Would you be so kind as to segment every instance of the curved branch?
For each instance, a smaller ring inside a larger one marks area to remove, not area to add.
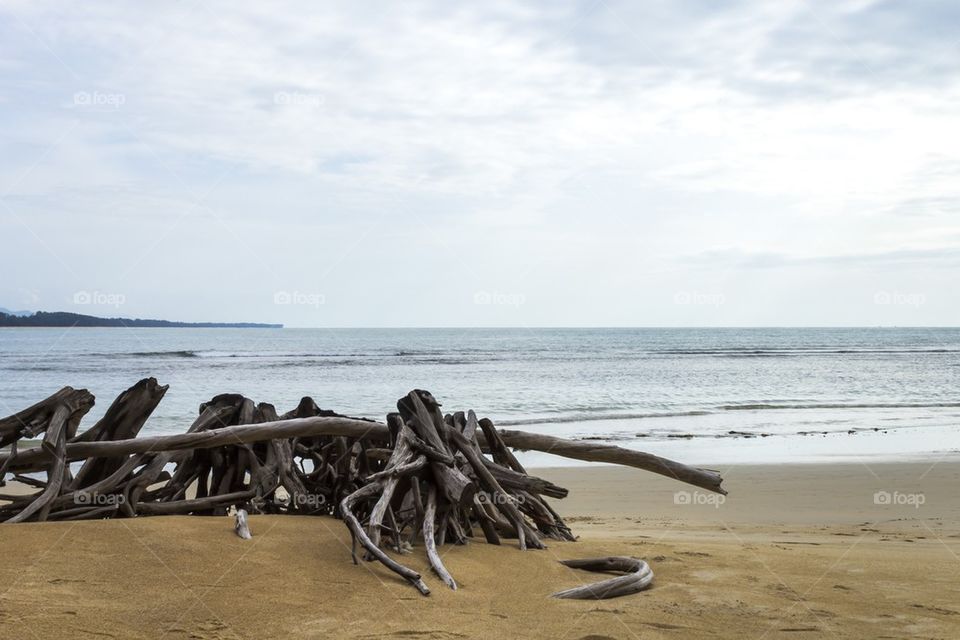
[[[388,556],[378,546],[373,544],[357,518],[352,511],[353,504],[362,499],[371,497],[382,490],[382,483],[372,483],[366,485],[344,498],[340,504],[341,516],[351,532],[354,542],[358,540],[371,555],[387,567],[410,582],[424,595],[429,595],[430,591],[417,572],[396,562]]]
[[[654,578],[652,570],[645,561],[623,556],[611,556],[609,557],[568,560],[560,562],[569,567],[595,572],[627,572],[623,575],[555,593],[551,597],[566,599],[607,599],[639,592],[650,586]]]

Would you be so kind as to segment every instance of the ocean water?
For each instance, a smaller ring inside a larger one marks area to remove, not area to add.
[[[0,329],[0,414],[9,415],[67,385],[91,390],[98,402],[82,426],[91,426],[116,395],[142,377],[153,376],[171,388],[142,433],[181,433],[192,422],[200,403],[221,392],[238,392],[286,411],[308,394],[322,407],[357,416],[381,418],[412,388],[428,388],[449,411],[473,408],[499,425],[614,443],[695,463],[814,461],[940,456],[960,452],[960,328],[725,329],[87,329]],[[527,454],[529,464],[566,464],[559,458]]]

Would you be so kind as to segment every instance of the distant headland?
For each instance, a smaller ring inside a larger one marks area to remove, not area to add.
[[[208,322],[184,322],[150,319],[110,318],[104,318],[68,312],[50,312],[38,311],[33,313],[0,311],[0,327],[111,327],[156,328],[266,328],[274,329],[283,328],[283,324],[271,324],[238,322],[232,323]]]

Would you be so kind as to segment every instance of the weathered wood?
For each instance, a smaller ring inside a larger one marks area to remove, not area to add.
[[[645,452],[622,448],[617,446],[568,440],[543,434],[508,430],[499,430],[499,434],[505,444],[516,449],[539,451],[568,458],[591,462],[599,462],[633,467],[662,475],[721,494],[728,493],[721,487],[722,477],[718,471],[695,468]]]
[[[467,459],[487,490],[493,498],[495,507],[503,513],[516,529],[520,548],[525,549],[529,546],[536,548],[545,548],[537,535],[526,523],[516,504],[516,500],[513,496],[506,492],[486,467],[480,456],[462,434],[453,429],[448,427],[447,431],[450,438]]]
[[[422,529],[422,523],[424,522],[425,510],[421,495],[419,478],[415,477],[411,478],[410,494],[414,509],[414,514],[409,541],[411,545],[415,544],[417,537],[418,531]]]
[[[565,498],[569,493],[567,489],[541,478],[517,472],[489,461],[485,458],[481,458],[487,468],[504,488],[529,491],[529,492],[559,499]]]
[[[229,427],[209,431],[163,436],[154,436],[112,441],[71,443],[66,445],[65,455],[70,462],[91,457],[107,457],[161,451],[175,451],[212,448],[227,445],[261,441],[325,435],[346,436],[353,438],[387,438],[386,425],[349,418],[314,417]],[[21,470],[24,466],[34,470],[34,466],[50,459],[52,454],[42,449],[35,448],[25,451],[21,450],[11,466],[11,470]],[[1,465],[8,456],[3,455],[0,459]]]
[[[168,389],[168,385],[160,385],[155,378],[148,378],[138,382],[117,397],[100,420],[87,433],[93,433],[83,441],[123,440],[135,437],[161,400]],[[76,488],[86,486],[112,474],[124,461],[112,458],[88,458],[74,478],[71,485]]]
[[[219,506],[229,506],[242,504],[253,496],[253,491],[244,491],[235,493],[211,496],[206,497],[168,502],[141,502],[136,505],[136,511],[141,514],[148,515],[182,515],[203,512]]]
[[[430,591],[418,572],[398,563],[392,559],[370,540],[357,518],[352,512],[352,508],[355,502],[376,495],[380,488],[379,483],[372,483],[365,486],[344,498],[340,505],[341,516],[351,532],[354,542],[359,540],[369,553],[388,568],[407,580],[423,595],[429,595]]]
[[[527,473],[523,467],[506,445],[502,438],[501,432],[496,429],[492,421],[488,417],[478,421],[478,425],[482,431],[486,445],[492,455],[495,463],[520,473]]]
[[[415,389],[397,403],[400,412],[413,432],[427,444],[425,448],[449,455],[446,438],[441,436],[438,427],[445,432],[447,428],[440,417],[440,425],[435,425],[433,414],[423,401],[424,397],[435,404],[430,393]],[[452,466],[452,457],[447,465],[438,461],[430,464],[435,478],[435,482],[450,503],[459,506],[466,506],[470,504],[476,489],[475,484],[461,472]]]
[[[188,451],[160,451],[151,457],[150,461],[136,478],[131,481],[124,490],[125,504],[130,505],[138,502],[142,493],[151,485],[158,481],[165,468],[168,464],[181,462],[192,452]],[[207,407],[202,410],[200,415],[188,429],[186,433],[194,433],[207,430],[215,426],[224,424],[232,408],[220,406],[221,407]]]
[[[426,458],[412,449],[410,442],[409,429],[404,425],[400,433],[394,453],[388,462],[385,470],[368,477],[368,481],[382,482],[381,495],[372,510],[369,517],[368,532],[371,542],[375,545],[379,545],[381,534],[381,526],[388,509],[394,493],[402,476],[411,474],[423,467],[426,462]]]
[[[10,452],[0,464],[0,488],[6,485],[5,477],[8,469],[12,463],[16,458],[18,450],[18,441],[14,440],[10,445]]]
[[[94,404],[94,396],[85,389],[76,390],[69,386],[63,388],[45,399],[25,409],[5,418],[0,418],[0,448],[7,446],[12,442],[20,438],[33,438],[47,430],[52,416],[59,406],[67,406],[71,408],[71,413],[77,415],[77,422]],[[48,448],[55,445],[55,437],[48,444]]]
[[[95,519],[100,519],[117,513],[119,506],[115,504],[97,507],[81,507],[59,511],[55,513],[51,513],[48,520],[69,521]]]
[[[443,564],[438,552],[434,536],[437,505],[437,490],[431,483],[428,490],[424,518],[422,526],[424,542],[429,562],[433,570],[441,579],[446,584],[453,590],[457,590],[457,585],[452,576]]]
[[[645,561],[633,558],[620,556],[560,561],[568,567],[595,572],[625,572],[624,575],[554,593],[551,597],[566,599],[606,599],[636,593],[649,587],[652,583],[654,576],[652,571]]]
[[[47,484],[43,491],[18,513],[5,521],[11,523],[24,522],[36,513],[40,521],[45,520],[49,512],[51,502],[57,497],[64,478],[64,474],[67,469],[65,455],[66,432],[63,428],[71,413],[71,407],[65,404],[60,404],[50,418],[48,430],[58,434],[57,440],[54,444],[54,459],[48,471],[48,477]]]

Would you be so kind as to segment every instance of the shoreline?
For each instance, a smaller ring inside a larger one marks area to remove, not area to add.
[[[562,423],[548,425],[550,435],[585,441],[593,441],[644,451],[699,467],[711,465],[814,464],[839,464],[863,461],[876,464],[897,463],[909,460],[923,461],[931,458],[946,457],[960,458],[960,417],[940,416],[937,424],[909,424],[867,428],[848,426],[827,431],[821,428],[823,423],[817,423],[815,428],[806,427],[803,431],[781,433],[757,430],[758,423],[767,418],[759,413],[743,412],[744,422],[722,422],[717,414],[697,418],[714,421],[714,425],[692,425],[686,420],[683,431],[640,431],[650,425],[623,425],[616,422]],[[521,454],[521,459],[526,466],[542,468],[571,465],[543,453]],[[782,415],[785,421],[808,417],[795,413]],[[541,430],[535,425],[523,427],[536,432]],[[936,449],[931,451],[929,443],[935,443]],[[593,431],[586,431],[585,424]]]

